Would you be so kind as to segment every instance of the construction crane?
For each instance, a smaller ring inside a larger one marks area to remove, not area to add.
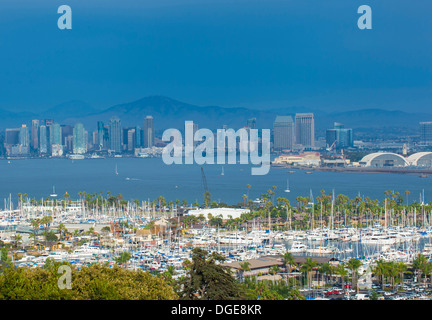
[[[334,148],[332,147],[335,147],[337,140],[335,140],[332,144],[332,145],[325,150],[330,151]]]
[[[208,188],[206,178],[203,167],[201,167],[202,181],[203,186],[204,190],[204,192],[208,192]]]

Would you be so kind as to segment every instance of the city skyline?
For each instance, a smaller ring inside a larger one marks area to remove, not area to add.
[[[0,6],[0,19],[7,27],[0,28],[0,57],[3,62],[0,78],[0,109],[30,112],[39,112],[64,101],[77,100],[86,101],[97,109],[103,109],[106,105],[136,100],[144,96],[158,94],[174,97],[198,105],[221,105],[227,107],[245,107],[264,110],[286,107],[301,107],[331,112],[370,108],[422,112],[428,112],[430,104],[432,66],[430,59],[432,47],[427,41],[432,23],[428,17],[432,4],[425,2],[410,3],[408,11],[403,0],[382,1],[371,5],[373,12],[373,30],[361,30],[357,27],[358,5],[339,0],[303,2],[270,0],[264,3],[240,1],[189,0],[179,1],[165,0],[158,2],[130,0],[127,7],[113,1],[94,1],[87,3],[74,0],[68,1],[73,13],[73,29],[60,31],[57,26],[57,6],[46,0],[38,1],[37,6],[28,0],[19,1],[4,0]],[[32,10],[21,10],[25,5]]]

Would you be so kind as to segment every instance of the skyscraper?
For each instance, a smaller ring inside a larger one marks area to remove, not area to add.
[[[273,125],[273,148],[280,151],[287,149],[291,150],[293,146],[294,140],[294,122],[291,116],[277,116]]]
[[[314,125],[314,117],[313,113],[299,113],[295,115],[295,144],[301,145],[304,147],[309,148],[314,147],[315,134]]]
[[[136,145],[136,141],[135,139],[136,137],[135,132],[135,128],[129,128],[127,132],[127,150],[130,152],[134,150]]]
[[[19,139],[20,151],[21,154],[28,154],[30,150],[30,137],[28,127],[24,124],[23,124],[20,129]]]
[[[122,136],[121,124],[121,120],[117,117],[115,116],[110,119],[109,129],[110,149],[116,153],[121,153],[122,149],[121,143],[122,139],[121,134]]]
[[[141,148],[142,146],[141,135],[141,131],[142,131],[140,127],[138,126],[136,127],[135,128],[135,148]]]
[[[332,129],[327,129],[326,132],[326,143],[328,147],[333,147],[333,143],[337,148],[343,148],[352,147],[353,145],[353,136],[352,129],[344,128],[344,125],[340,123],[336,122],[334,124],[334,128]]]
[[[50,142],[51,146],[54,145],[62,145],[62,129],[59,123],[54,123],[51,125],[50,132]]]
[[[74,126],[73,133],[73,153],[76,154],[82,154],[86,153],[87,150],[87,146],[85,138],[85,132],[84,127],[82,123],[78,123]]]
[[[97,124],[97,141],[95,141],[95,148],[101,150],[103,149],[104,145],[104,132],[105,132],[104,128],[104,124],[102,121],[98,121]]]
[[[145,148],[149,148],[153,147],[154,143],[154,136],[153,117],[151,116],[147,116],[144,121],[144,138],[143,145]]]
[[[33,121],[32,119],[31,132],[31,149],[33,150],[37,150],[39,147],[39,120],[35,119]]]
[[[247,122],[247,127],[250,129],[256,129],[256,118],[250,118],[252,119],[248,119]]]
[[[23,124],[20,129],[19,140],[20,145],[24,147],[29,147],[30,143],[28,127],[24,124]]]
[[[39,153],[42,154],[46,154],[48,151],[47,127],[45,125],[41,125],[39,128]]]
[[[432,144],[432,122],[420,122],[420,142],[424,144]]]

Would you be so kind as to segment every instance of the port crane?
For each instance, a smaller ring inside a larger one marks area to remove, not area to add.
[[[201,167],[202,182],[204,190],[204,192],[208,192],[208,188],[206,178],[203,167]]]

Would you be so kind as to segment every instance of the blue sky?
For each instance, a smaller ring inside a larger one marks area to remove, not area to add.
[[[164,95],[186,102],[199,105],[242,106],[262,109],[301,106],[318,110],[339,111],[364,108],[377,108],[427,112],[431,109],[432,80],[432,20],[430,16],[432,5],[431,1],[373,0],[283,0],[250,1],[238,0],[157,0],[89,1],[67,0],[1,0],[0,8],[0,109],[32,111],[44,110],[66,101],[78,99],[102,109],[118,103],[133,101],[148,95]],[[373,9],[373,30],[359,30],[357,26],[357,8],[365,3]],[[73,15],[72,30],[58,30],[57,25],[57,8],[63,4],[70,5]]]

